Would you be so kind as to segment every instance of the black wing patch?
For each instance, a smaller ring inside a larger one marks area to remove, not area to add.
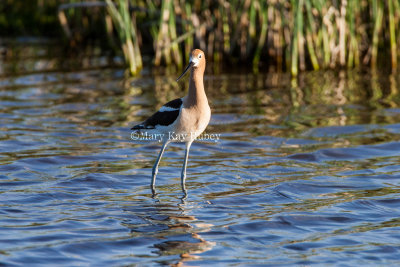
[[[177,118],[179,114],[180,110],[175,110],[173,111],[169,111],[159,112],[159,111],[152,115],[151,117],[146,120],[144,124],[147,126],[153,126],[153,127],[157,125],[167,126],[173,123]]]
[[[179,98],[174,100],[167,102],[169,103],[164,104],[163,106],[175,109],[180,109],[180,108],[182,104],[183,103],[181,98]]]
[[[157,112],[150,117],[144,122],[131,128],[132,130],[147,129],[154,129],[156,125],[167,126],[171,124],[176,120],[179,115],[180,110],[175,110],[171,111]]]
[[[161,107],[160,111],[158,111],[155,113],[145,121],[143,123],[136,125],[135,126],[130,129],[132,130],[149,129],[153,129],[157,126],[155,125],[167,126],[173,123],[177,118],[179,116],[180,108],[183,102],[181,98],[180,98],[170,101]],[[163,106],[167,108],[167,110],[163,110]]]

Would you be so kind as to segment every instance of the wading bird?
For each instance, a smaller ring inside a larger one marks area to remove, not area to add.
[[[210,120],[211,112],[205,92],[204,88],[203,79],[206,63],[204,52],[198,49],[196,49],[191,52],[189,64],[176,81],[178,81],[190,69],[190,73],[189,88],[188,93],[185,97],[173,100],[165,104],[155,113],[145,121],[131,128],[131,130],[141,134],[146,133],[152,135],[156,134],[161,137],[162,145],[161,149],[152,170],[151,190],[155,195],[155,182],[158,171],[158,166],[167,145],[171,142],[186,142],[185,156],[181,174],[181,182],[182,190],[186,196],[185,178],[186,180],[186,170],[190,147],[192,143],[206,128]]]

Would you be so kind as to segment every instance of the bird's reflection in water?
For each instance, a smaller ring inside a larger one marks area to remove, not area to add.
[[[193,216],[188,214],[191,210],[200,208],[202,207],[194,207],[199,204],[188,203],[185,195],[179,204],[164,203],[157,197],[153,199],[152,206],[147,203],[138,208],[138,204],[130,208],[123,209],[135,218],[130,222],[125,220],[124,225],[130,229],[132,237],[137,238],[155,237],[161,241],[157,244],[157,240],[152,247],[158,249],[151,252],[159,256],[171,256],[175,255],[179,257],[178,260],[175,258],[163,263],[172,266],[180,266],[188,261],[201,259],[201,255],[195,255],[211,250],[217,243],[207,241],[198,233],[201,232],[209,231],[213,225],[209,224],[203,223]]]
[[[196,217],[187,214],[185,207],[191,203],[187,204],[187,196],[186,194],[181,198],[181,202],[178,206],[180,213],[175,215],[168,215],[168,231],[177,233],[178,235],[184,233],[191,234],[188,240],[183,239],[175,240],[167,240],[153,246],[160,250],[156,253],[163,256],[168,255],[180,255],[180,260],[173,266],[181,266],[185,261],[196,260],[201,258],[200,256],[196,255],[210,250],[215,246],[215,242],[210,242],[201,237],[202,236],[196,232],[202,231],[203,232],[212,227],[212,225],[198,222]]]

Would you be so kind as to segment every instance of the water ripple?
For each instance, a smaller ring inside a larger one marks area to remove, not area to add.
[[[187,184],[189,195],[185,199],[180,189],[180,170],[184,153],[182,144],[170,144],[161,163],[157,180],[157,195],[152,197],[149,187],[152,165],[160,147],[158,143],[136,142],[130,140],[129,126],[151,114],[154,106],[168,99],[181,96],[182,90],[174,85],[170,76],[135,78],[127,88],[121,86],[122,71],[117,69],[62,72],[57,70],[50,73],[28,73],[0,78],[0,129],[0,262],[4,265],[98,265],[103,266],[210,265],[332,265],[355,266],[364,264],[388,266],[397,264],[400,256],[398,231],[400,226],[399,196],[400,174],[400,118],[396,100],[389,109],[359,93],[374,89],[355,87],[358,76],[346,78],[346,103],[338,104],[335,97],[327,97],[323,88],[335,91],[335,83],[310,74],[303,77],[304,88],[291,88],[289,80],[262,75],[208,75],[205,80],[214,114],[207,132],[222,134],[218,142],[199,141],[193,144],[189,161]],[[399,100],[398,94],[392,94],[392,99]]]

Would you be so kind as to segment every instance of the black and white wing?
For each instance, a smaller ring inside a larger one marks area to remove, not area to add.
[[[160,108],[160,110],[153,114],[153,115],[143,122],[131,128],[131,130],[152,129],[156,129],[158,125],[159,126],[168,126],[174,123],[177,118],[178,118],[180,111],[183,102],[181,98],[170,101],[170,102],[167,103]]]

